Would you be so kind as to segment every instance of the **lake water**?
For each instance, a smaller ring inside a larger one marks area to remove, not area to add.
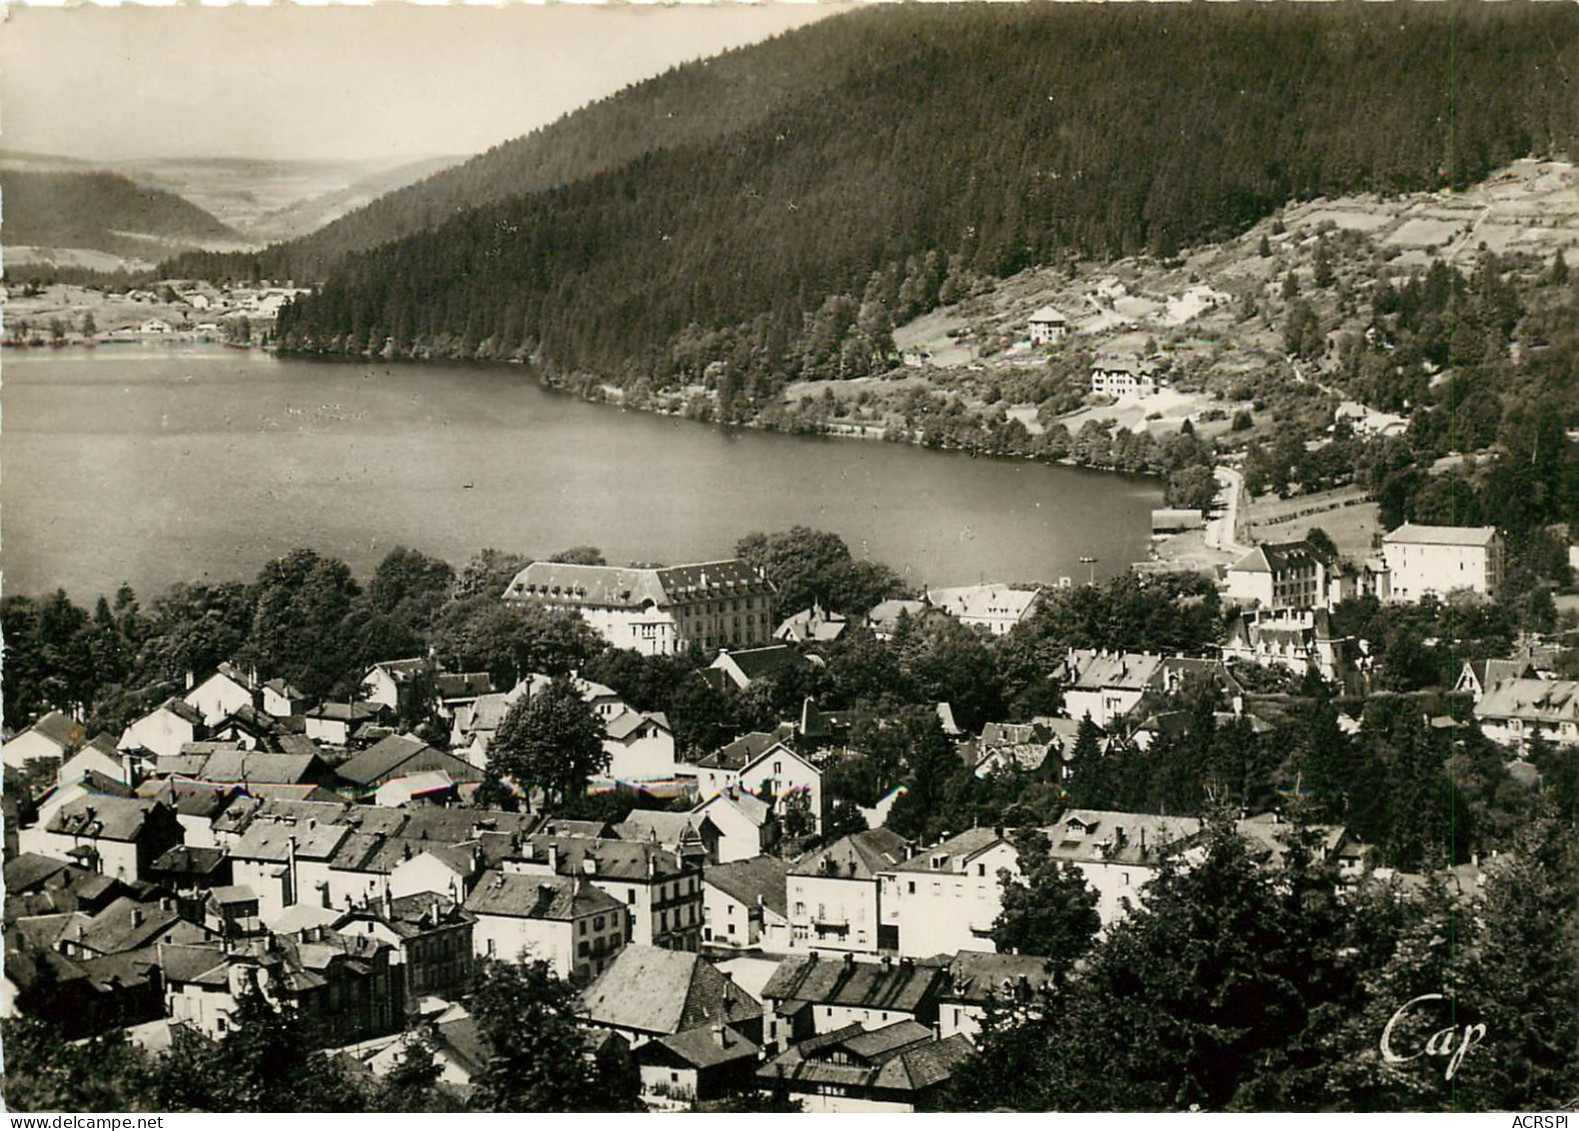
[[[1146,556],[1150,509],[1161,502],[1156,480],[943,453],[872,441],[793,437],[724,428],[590,404],[543,387],[518,366],[325,364],[211,347],[116,346],[90,351],[5,351],[0,396],[0,562],[6,592],[39,593],[63,585],[80,603],[127,581],[145,597],[180,579],[250,580],[269,558],[303,545],[343,558],[362,577],[393,547],[404,544],[459,564],[483,546],[538,555],[581,544],[599,545],[611,562],[706,560],[727,555],[743,534],[803,524],[840,533],[856,554],[886,562],[919,585],[1086,577],[1082,555],[1097,556],[1099,578]]]

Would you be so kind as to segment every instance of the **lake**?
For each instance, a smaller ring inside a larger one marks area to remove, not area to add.
[[[538,555],[585,543],[601,547],[611,562],[708,560],[729,555],[740,536],[803,524],[840,533],[856,555],[888,563],[917,585],[1085,578],[1081,556],[1096,556],[1098,577],[1111,576],[1146,555],[1150,510],[1162,497],[1157,480],[937,452],[874,441],[783,436],[620,410],[547,389],[525,368],[508,366],[329,364],[219,348],[149,345],[51,352],[6,350],[3,359],[0,501],[5,592],[38,593],[62,587],[83,603],[127,580],[145,599],[176,580],[250,580],[269,558],[304,545],[344,559],[363,577],[396,545],[410,546],[459,564],[484,546]]]

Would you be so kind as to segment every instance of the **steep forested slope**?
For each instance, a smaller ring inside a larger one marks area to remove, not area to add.
[[[121,175],[105,172],[28,171],[9,169],[0,171],[0,189],[3,193],[4,238],[7,244],[91,249],[119,254],[148,257],[169,250],[171,245],[240,239],[236,233],[205,211],[174,193],[139,186]],[[128,233],[150,239],[129,238]]]
[[[1579,135],[1579,101],[1567,76],[1579,73],[1579,11],[1570,6],[1137,6],[1051,5],[870,9],[786,36],[775,50],[809,35],[845,43],[833,81],[812,62],[805,93],[757,103],[757,118],[711,139],[664,146],[583,180],[461,212],[433,229],[341,260],[320,292],[281,315],[285,343],[307,351],[498,357],[533,351],[552,368],[594,368],[630,378],[690,375],[700,334],[720,330],[699,358],[728,360],[731,379],[750,397],[765,394],[792,357],[802,374],[860,372],[873,363],[888,323],[928,307],[970,275],[999,275],[1073,255],[1172,254],[1183,245],[1237,230],[1291,198],[1352,190],[1405,191],[1465,183],[1519,154],[1567,149]],[[641,105],[640,88],[615,98]]]

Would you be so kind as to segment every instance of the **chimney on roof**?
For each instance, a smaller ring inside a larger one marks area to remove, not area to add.
[[[551,873],[557,873],[559,860],[558,846],[550,842],[546,848],[546,859],[548,868]]]
[[[143,921],[143,913],[140,906],[134,906],[131,911],[131,922],[134,927],[138,927],[142,925]]]
[[[195,686],[195,674],[193,670],[189,669],[184,672],[184,688],[187,692],[193,690]]]
[[[854,958],[853,953],[846,952],[843,957],[843,964],[846,971],[853,970],[854,962]]]
[[[727,1027],[723,1023],[718,1023],[713,1026],[713,1035],[715,1043],[721,1048],[729,1048],[729,1042]]]

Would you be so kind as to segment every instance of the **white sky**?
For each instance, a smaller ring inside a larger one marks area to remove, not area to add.
[[[474,153],[530,131],[570,110],[689,59],[706,57],[849,8],[849,3],[725,2],[658,6],[511,3],[500,7],[431,7],[389,2],[367,7],[24,8],[7,3],[0,31],[0,148],[105,161],[145,157],[360,158]]]

